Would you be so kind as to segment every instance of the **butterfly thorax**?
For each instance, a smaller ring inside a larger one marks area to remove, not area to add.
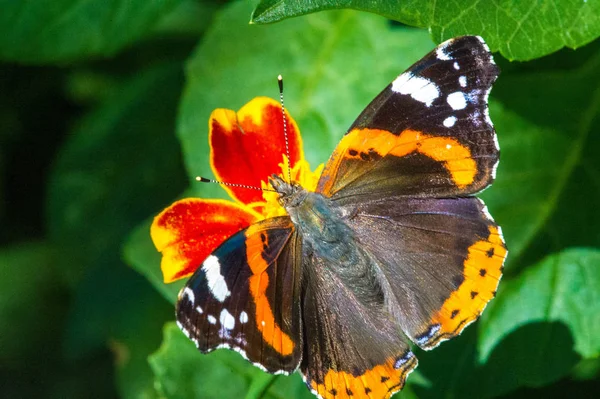
[[[296,183],[288,183],[278,176],[272,176],[271,183],[280,196],[279,200],[281,205],[285,208],[292,221],[301,234],[305,248],[304,252],[314,252],[322,259],[331,260],[342,269],[350,265],[355,266],[361,256],[353,243],[353,232],[346,223],[344,216],[331,200],[319,193],[308,191]]]

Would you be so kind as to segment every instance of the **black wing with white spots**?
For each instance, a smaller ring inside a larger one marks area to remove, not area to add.
[[[276,217],[256,223],[229,238],[206,259],[180,292],[176,310],[177,322],[180,328],[195,344],[201,352],[206,353],[219,348],[233,349],[262,369],[272,373],[290,373],[298,367],[302,356],[300,301],[299,258],[301,243],[288,217]]]
[[[319,184],[319,191],[335,199],[356,202],[375,194],[380,196],[397,195],[438,198],[473,194],[489,186],[493,180],[499,157],[499,147],[488,109],[488,96],[499,71],[486,44],[478,36],[463,36],[444,42],[399,76],[380,93],[357,118],[329,160]]]

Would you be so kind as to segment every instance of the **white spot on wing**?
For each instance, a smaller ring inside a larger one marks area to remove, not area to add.
[[[447,46],[451,43],[449,42],[445,42],[440,45],[436,50],[436,55],[439,60],[451,60],[452,58],[446,51]]]
[[[479,199],[478,199],[480,203],[482,206],[482,211],[485,216],[488,220],[493,222],[494,220],[489,211],[483,200]]]
[[[212,315],[208,315],[207,319],[209,323],[214,325],[215,323],[216,325],[217,319]]]
[[[178,319],[176,322],[176,323],[179,328],[186,336],[186,337],[190,338],[190,333],[182,324]]]
[[[405,95],[409,95],[414,99],[425,104],[428,108],[436,98],[440,95],[439,90],[435,83],[425,78],[413,75],[412,73],[406,72],[397,77],[392,83],[392,91]]]
[[[493,123],[491,119],[489,114],[489,110],[488,107],[485,107],[484,110],[484,116],[486,121],[489,125],[493,127]],[[499,147],[497,144],[497,149],[499,149]],[[495,139],[496,140],[497,140],[496,136]]]
[[[244,311],[242,311],[239,316],[239,319],[242,324],[247,323],[248,321],[248,316],[246,312]]]
[[[497,168],[499,163],[500,162],[496,162],[492,169],[491,176],[492,174],[492,179],[495,179],[496,177]]]
[[[459,83],[461,87],[466,87],[467,83],[467,79],[466,76],[463,75],[459,77]]]
[[[203,314],[203,311],[201,307],[199,305],[198,307],[197,305],[196,310],[199,314]]]
[[[250,361],[245,350],[243,349],[247,344],[246,340],[242,338],[239,339],[241,347],[240,347],[228,342],[224,342],[220,344],[213,348],[209,349],[209,352],[216,349],[224,348],[232,350],[240,354],[246,360]],[[262,364],[255,362],[251,362],[254,366],[259,368],[264,371],[267,372],[278,375],[278,374],[289,375],[290,373],[284,370],[280,370],[268,371]]]
[[[223,302],[231,293],[228,288],[225,280],[221,273],[220,264],[219,260],[215,255],[211,255],[203,262],[202,269],[206,276],[209,289],[213,295],[218,301]]]
[[[497,226],[498,234],[503,242],[504,242],[504,239],[502,230],[501,226]],[[503,265],[506,258],[506,256],[503,262]]]
[[[494,134],[493,138],[496,150],[500,151],[500,148],[497,135],[495,134]]]
[[[419,345],[422,345],[426,343],[434,336],[438,333],[441,328],[440,324],[436,324],[431,326],[430,326],[429,330],[424,334],[417,338],[415,342]]]
[[[409,350],[406,355],[402,357],[397,359],[394,364],[394,368],[396,369],[400,369],[402,365],[404,365],[410,358],[414,356],[414,354]]]
[[[444,126],[449,128],[453,126],[456,123],[457,119],[455,116],[451,116],[444,119],[443,124]]]
[[[487,89],[486,90],[484,94],[484,102],[487,103],[488,101],[489,95],[491,91],[492,87],[491,86]]]
[[[467,100],[465,94],[462,92],[456,92],[449,94],[447,97],[447,101],[450,106],[455,110],[460,110],[466,108],[467,104]]]
[[[181,298],[185,297],[193,304],[195,300],[195,296],[193,291],[192,289],[188,287],[184,287],[182,291],[180,296]]]
[[[481,36],[476,36],[476,37],[481,43],[487,52],[490,52],[490,48],[489,47]]]
[[[235,326],[235,318],[225,309],[223,309],[220,314],[220,318],[219,320],[222,326],[226,329],[230,330],[234,328]]]
[[[459,64],[457,63],[459,62],[454,62],[453,66],[455,70],[459,70],[460,68]]]

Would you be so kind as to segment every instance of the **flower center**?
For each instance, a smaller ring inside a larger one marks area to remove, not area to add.
[[[301,186],[308,191],[315,192],[321,174],[325,164],[321,164],[312,172],[309,164],[306,160],[302,159],[295,164],[291,170],[292,180],[296,182]],[[286,211],[279,203],[279,193],[272,191],[263,191],[263,196],[264,202],[258,202],[247,205],[262,214],[265,218],[288,215]],[[283,162],[279,164],[282,172],[278,174],[285,180],[288,180],[288,158],[283,154]],[[270,183],[262,181],[261,184],[262,188],[272,190],[273,188]]]

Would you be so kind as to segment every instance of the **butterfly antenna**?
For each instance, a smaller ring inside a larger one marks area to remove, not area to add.
[[[291,168],[291,161],[290,156],[287,129],[286,117],[285,110],[283,92],[283,80],[282,75],[278,75],[278,83],[280,95],[281,108],[283,120],[283,125],[285,144],[287,160],[288,160],[288,176],[290,185],[292,181]]]
[[[199,176],[198,175],[195,179],[196,181],[206,183],[214,183],[226,186],[232,187],[236,187],[240,188],[257,190],[264,191],[276,192],[276,190],[268,189],[267,189],[260,187],[248,185],[233,183],[224,182]]]

